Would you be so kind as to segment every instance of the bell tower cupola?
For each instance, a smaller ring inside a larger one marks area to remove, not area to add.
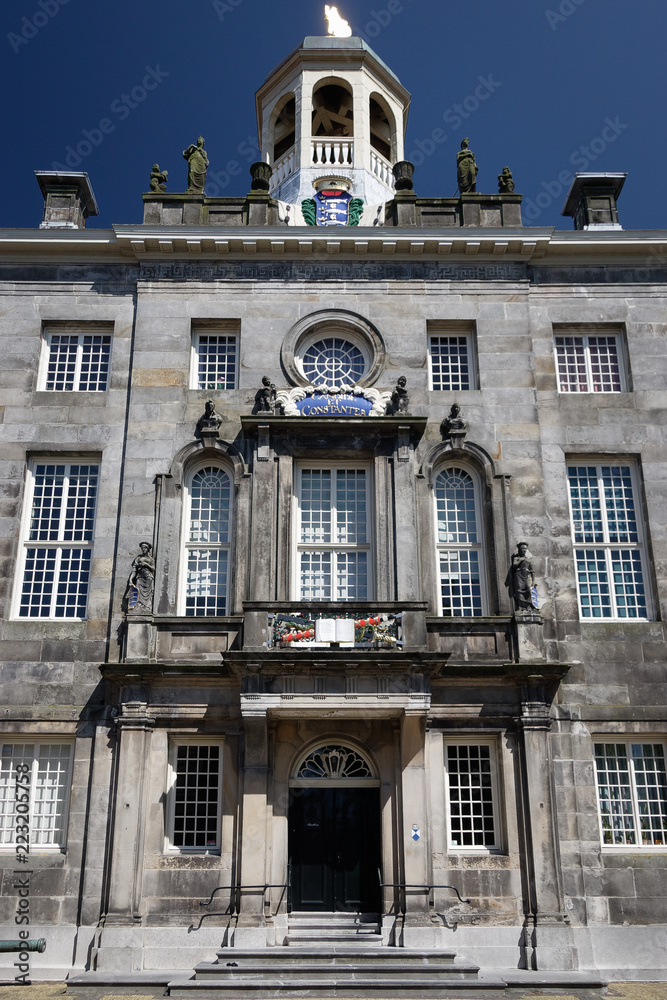
[[[259,141],[263,160],[273,166],[270,193],[278,200],[294,204],[313,197],[315,190],[330,178],[344,183],[351,195],[370,205],[388,201],[394,197],[393,165],[404,158],[404,140],[410,96],[395,75],[360,37],[351,36],[349,27],[339,18],[335,8],[326,7],[329,29],[337,28],[337,34],[307,37],[269,76],[256,95]]]

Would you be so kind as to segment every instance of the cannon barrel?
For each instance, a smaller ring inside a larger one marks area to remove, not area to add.
[[[27,951],[43,953],[46,948],[46,941],[43,937],[38,939],[29,939],[24,941],[18,940],[0,940],[0,953]]]

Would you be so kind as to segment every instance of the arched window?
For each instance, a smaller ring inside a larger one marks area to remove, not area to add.
[[[274,161],[278,160],[294,146],[295,142],[295,133],[296,105],[294,95],[284,100],[282,107],[277,116],[274,127],[273,139],[274,145]]]
[[[392,161],[392,151],[393,129],[387,112],[377,99],[371,97],[369,105],[370,129],[370,145],[387,160]]]
[[[478,616],[486,614],[486,590],[483,583],[483,539],[478,486],[470,472],[463,468],[454,466],[441,470],[435,477],[434,488],[436,508],[437,537],[441,606],[441,615],[459,617]]]
[[[185,551],[184,611],[186,616],[220,616],[226,614],[229,588],[231,527],[231,508],[232,482],[228,473],[218,466],[207,466],[197,470],[190,479],[186,506]]]
[[[313,92],[312,131],[312,135],[320,137],[351,137],[353,133],[353,100],[352,93],[345,87],[335,83],[328,83],[320,86]]]

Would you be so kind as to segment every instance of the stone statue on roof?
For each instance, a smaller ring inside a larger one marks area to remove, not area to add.
[[[204,148],[204,138],[199,136],[196,145],[192,144],[183,151],[183,156],[188,162],[188,182],[187,193],[204,194],[205,181],[207,168],[209,164],[208,156]]]
[[[476,179],[479,167],[476,165],[474,153],[469,148],[469,140],[466,136],[462,141],[460,150],[457,154],[457,174],[459,191],[461,194],[466,193],[472,193],[476,192]]]

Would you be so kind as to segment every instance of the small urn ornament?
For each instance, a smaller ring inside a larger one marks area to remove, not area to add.
[[[259,161],[252,164],[249,169],[252,177],[251,189],[254,190],[268,191],[270,186],[270,181],[273,169],[271,165],[262,161]]]
[[[404,190],[413,190],[413,184],[414,164],[409,161],[405,160],[396,163],[392,169],[395,181],[395,188],[397,191]]]

